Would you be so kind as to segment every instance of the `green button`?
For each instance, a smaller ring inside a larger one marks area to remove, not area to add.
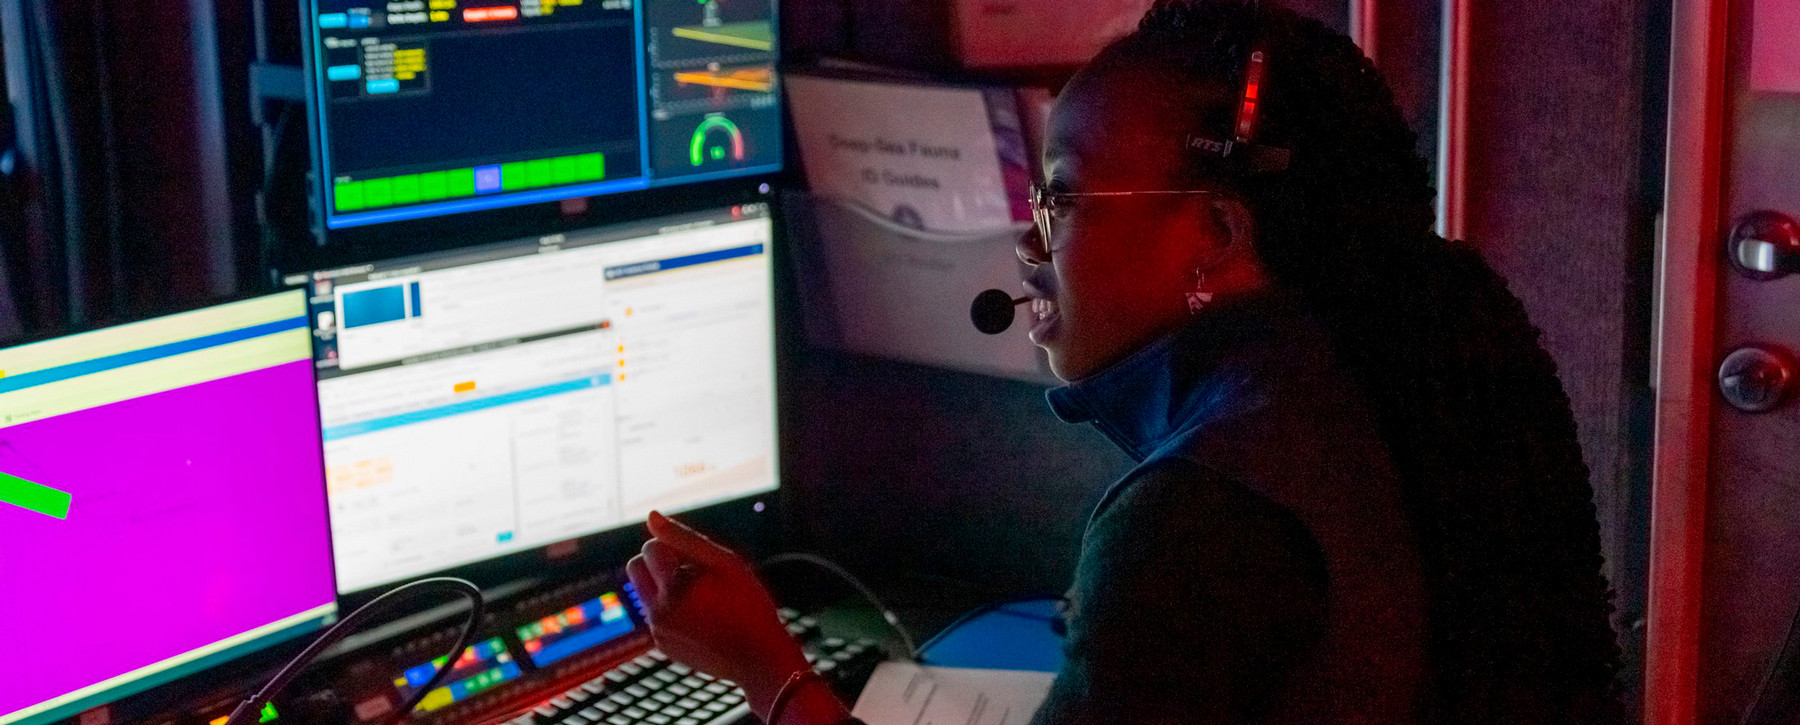
[[[559,184],[567,184],[581,180],[579,157],[573,156],[557,157],[551,161],[552,172],[552,183]]]
[[[396,204],[409,204],[418,202],[421,197],[420,181],[418,175],[406,175],[393,178],[393,199]]]
[[[449,197],[460,197],[471,196],[475,194],[474,171],[471,167],[447,172],[447,192]]]
[[[502,164],[501,172],[503,189],[509,191],[529,188],[531,184],[527,176],[526,162],[512,162]]]
[[[365,206],[370,208],[390,206],[394,204],[393,179],[383,178],[364,181],[364,192]]]
[[[336,209],[341,212],[358,210],[365,207],[363,182],[352,181],[335,184],[333,190],[333,196]]]
[[[66,519],[71,508],[72,494],[8,474],[0,473],[0,503],[6,503],[59,519]]]
[[[599,180],[604,178],[605,174],[604,155],[600,153],[589,153],[577,156],[578,162],[579,177],[583,180]]]
[[[526,175],[531,186],[536,187],[548,186],[554,184],[553,164],[550,159],[539,159],[526,162]]]
[[[420,199],[424,201],[430,201],[442,199],[448,197],[448,172],[441,171],[420,174]]]

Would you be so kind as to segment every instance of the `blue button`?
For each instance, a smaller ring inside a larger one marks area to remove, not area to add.
[[[351,28],[368,28],[371,24],[371,15],[364,13],[359,13],[350,16],[348,26]]]
[[[369,94],[377,94],[396,93],[399,89],[399,81],[396,79],[380,79],[366,81],[366,89]]]
[[[332,81],[341,81],[354,80],[360,78],[360,65],[346,65],[332,66],[327,69],[328,79]]]
[[[324,29],[344,28],[347,24],[348,18],[345,13],[329,13],[319,15],[317,23],[319,28]]]
[[[478,193],[489,193],[499,191],[502,186],[501,167],[497,165],[475,167],[475,188]]]

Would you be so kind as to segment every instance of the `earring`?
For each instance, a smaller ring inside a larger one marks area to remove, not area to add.
[[[1197,280],[1193,290],[1184,294],[1191,315],[1197,315],[1214,299],[1214,293],[1207,289],[1205,272],[1195,269]]]

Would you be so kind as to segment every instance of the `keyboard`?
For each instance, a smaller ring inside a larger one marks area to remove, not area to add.
[[[722,680],[672,660],[665,654],[653,649],[507,721],[505,725],[728,725],[750,719],[751,713],[742,691],[730,680]],[[851,698],[886,655],[876,642],[866,639],[852,641],[836,637],[820,637],[817,621],[785,609],[781,614],[791,633],[802,642],[807,659],[841,696]]]

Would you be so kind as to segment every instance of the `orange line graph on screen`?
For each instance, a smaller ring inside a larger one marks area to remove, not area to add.
[[[345,464],[328,466],[326,472],[327,489],[329,494],[338,494],[355,490],[371,488],[392,482],[394,478],[394,468],[392,459],[386,456],[359,460]]]
[[[673,73],[673,78],[677,83],[766,93],[774,91],[773,68],[766,66],[742,68],[725,71],[694,71]]]

